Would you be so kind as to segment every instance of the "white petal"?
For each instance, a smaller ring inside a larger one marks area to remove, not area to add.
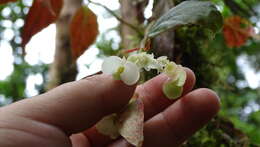
[[[102,72],[108,74],[113,74],[117,69],[117,68],[123,64],[123,61],[120,57],[116,56],[111,56],[107,58],[106,58],[102,64]]]
[[[132,85],[136,83],[139,80],[140,76],[139,68],[134,63],[127,61],[126,62],[124,66],[125,67],[124,71],[121,75],[121,79],[124,83],[128,85]]]

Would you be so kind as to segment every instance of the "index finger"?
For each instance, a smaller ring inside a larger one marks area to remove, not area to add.
[[[103,117],[111,113],[114,113],[122,109],[128,102],[132,96],[136,86],[126,86],[123,82],[114,80],[111,76],[106,75],[102,74],[103,75],[98,75],[82,80],[65,84],[62,85],[44,94],[37,96],[33,98],[22,100],[8,106],[1,108],[1,113],[5,115],[1,115],[0,119],[5,119],[4,117],[9,115],[22,117],[33,120],[53,126],[57,127],[67,134],[70,134],[80,132],[92,126]],[[19,122],[11,122],[14,123],[19,124]]]

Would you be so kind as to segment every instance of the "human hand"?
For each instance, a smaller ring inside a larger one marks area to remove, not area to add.
[[[102,117],[112,113],[120,111],[129,101],[134,92],[137,92],[142,99],[144,103],[145,122],[144,129],[144,147],[173,146],[177,146],[184,142],[189,137],[206,124],[218,111],[220,106],[218,96],[212,91],[208,89],[198,89],[192,91],[195,81],[194,73],[190,69],[185,69],[187,73],[187,79],[184,88],[184,96],[177,100],[173,101],[166,98],[162,91],[162,86],[167,78],[165,75],[160,75],[135,88],[135,86],[128,86],[119,81],[115,81],[111,76],[105,75],[96,75],[83,80],[64,84],[44,94],[17,102],[7,106],[0,108],[0,147],[19,147],[23,146],[28,147],[72,147],[120,146],[118,147],[130,146],[124,139],[120,138],[116,140],[112,140],[98,133],[94,126]]]

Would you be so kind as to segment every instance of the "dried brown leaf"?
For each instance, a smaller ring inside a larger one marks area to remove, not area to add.
[[[141,99],[137,98],[138,99],[133,99],[122,113],[119,114],[117,124],[119,131],[120,135],[123,137],[131,144],[138,147],[141,147],[143,142],[143,135],[144,117],[144,107],[143,103]]]
[[[112,139],[116,139],[119,135],[117,125],[116,127],[116,123],[117,115],[115,114],[111,114],[113,115],[109,115],[105,117],[100,121],[96,124],[96,128],[98,132],[104,135],[108,136]]]

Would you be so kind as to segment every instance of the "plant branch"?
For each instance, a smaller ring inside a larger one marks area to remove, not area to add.
[[[102,7],[106,10],[117,19],[117,20],[126,25],[130,28],[137,32],[139,35],[143,36],[143,34],[138,27],[134,26],[133,24],[129,23],[123,19],[121,18],[106,6],[100,3],[94,2],[90,0],[88,0],[88,2],[98,6]]]
[[[236,14],[246,17],[250,17],[251,16],[249,12],[243,8],[238,4],[237,3],[236,1],[232,0],[224,0],[224,2],[230,9],[234,14]]]
[[[250,11],[254,14],[253,15],[259,16],[258,15],[248,2],[247,0],[242,0],[244,4],[248,7],[249,11]]]

